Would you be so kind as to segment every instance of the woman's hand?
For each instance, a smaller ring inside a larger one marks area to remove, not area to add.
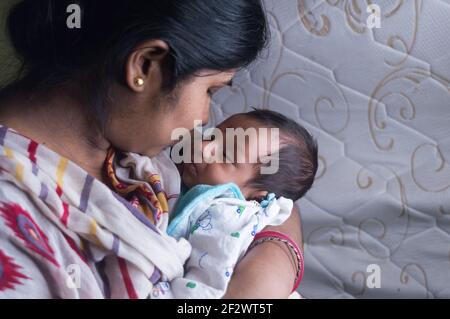
[[[269,298],[277,299],[286,298],[291,294],[295,279],[296,271],[296,264],[286,244],[279,242],[264,242],[251,249],[244,258],[240,261],[235,270],[224,298],[260,299]],[[295,241],[303,252],[303,247],[300,216],[298,209],[295,205],[291,215],[285,223],[279,226],[268,226],[263,230],[268,230],[277,231],[285,234]]]

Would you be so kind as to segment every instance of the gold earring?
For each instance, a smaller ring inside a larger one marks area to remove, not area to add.
[[[140,87],[144,85],[144,79],[141,77],[136,77],[134,80],[135,85],[136,85]]]

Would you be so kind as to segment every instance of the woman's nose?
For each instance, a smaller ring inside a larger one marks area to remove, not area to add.
[[[209,122],[209,107],[203,116],[202,121],[202,126],[206,126]]]

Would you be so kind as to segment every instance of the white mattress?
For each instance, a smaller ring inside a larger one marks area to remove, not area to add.
[[[265,107],[279,111],[298,121],[311,131],[319,141],[321,163],[314,187],[298,204],[302,216],[305,248],[306,270],[299,292],[306,298],[450,298],[450,86],[450,0],[399,0],[371,1],[380,5],[382,12],[381,28],[372,30],[365,28],[367,0],[266,0],[272,28],[272,44],[265,57],[250,70],[238,74],[233,89],[224,89],[216,95],[211,117],[214,124],[234,113],[250,110],[250,106]],[[0,40],[2,64],[1,81],[5,80],[14,61],[1,35]],[[367,267],[370,263],[380,266],[381,288],[367,288]],[[0,2],[1,19],[10,0]]]
[[[306,271],[299,292],[306,298],[450,298],[450,292],[450,55],[450,0],[413,0],[371,1],[380,5],[382,16],[380,29],[366,29],[366,0],[266,0],[272,28],[272,44],[265,57],[250,70],[237,75],[235,89],[224,89],[215,96],[212,118],[215,123],[234,113],[250,110],[250,106],[267,107],[294,118],[312,132],[319,142],[320,163],[319,172],[312,190],[298,202],[302,217],[305,247]],[[380,267],[380,288],[370,288],[366,285],[367,267],[373,263]]]

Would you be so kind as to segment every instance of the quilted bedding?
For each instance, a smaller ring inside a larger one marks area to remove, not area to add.
[[[297,203],[302,216],[306,266],[305,275],[298,292],[308,298],[450,298],[450,65],[450,0],[393,0],[389,1],[343,0],[266,0],[266,5],[272,30],[272,44],[260,61],[249,70],[240,73],[231,89],[225,89],[217,94],[212,112],[214,123],[232,114],[248,110],[254,106],[276,110],[296,120],[310,130],[319,142],[320,166],[313,189]],[[378,4],[380,9],[380,28],[368,29],[366,8],[368,3]],[[379,274],[379,283],[373,276]]]
[[[265,0],[272,31],[271,45],[260,61],[236,77],[233,88],[221,90],[214,99],[211,117],[213,124],[236,112],[248,111],[253,106],[274,109],[295,119],[313,133],[319,142],[320,166],[313,189],[297,203],[302,217],[306,266],[304,279],[298,291],[307,298],[450,298],[450,36],[450,0]],[[379,4],[381,11],[380,28],[369,29],[366,23],[368,16],[366,9],[368,3]],[[6,77],[10,52],[2,50],[2,81]],[[0,8],[4,19],[3,7],[12,1],[2,1]],[[379,282],[371,280],[379,273]]]

